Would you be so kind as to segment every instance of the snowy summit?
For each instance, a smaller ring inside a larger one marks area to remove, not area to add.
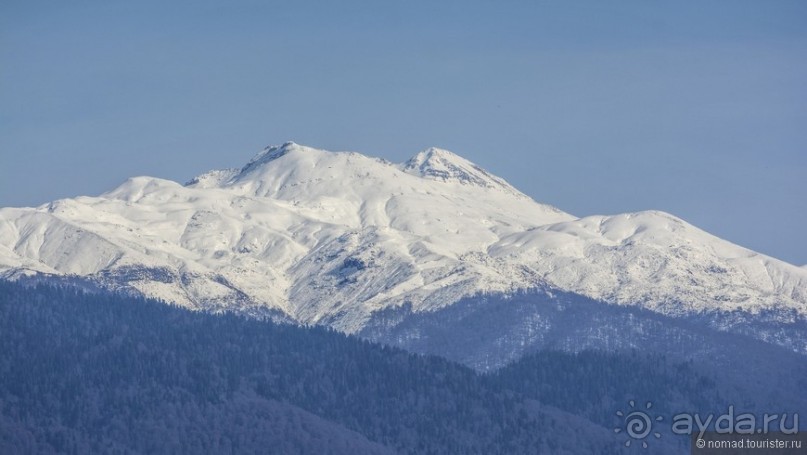
[[[59,276],[107,288],[130,291],[197,309],[242,311],[251,314],[274,314],[305,324],[322,323],[347,332],[357,332],[376,311],[410,305],[414,313],[444,308],[464,297],[537,288],[559,289],[617,305],[637,305],[666,315],[707,311],[743,311],[751,314],[772,308],[807,316],[807,270],[723,241],[669,214],[655,211],[579,218],[525,196],[502,179],[452,152],[430,147],[400,165],[352,152],[329,152],[289,142],[263,150],[242,167],[208,172],[183,185],[158,178],[137,177],[100,196],[58,200],[35,208],[0,208],[0,276],[13,279],[23,276]]]

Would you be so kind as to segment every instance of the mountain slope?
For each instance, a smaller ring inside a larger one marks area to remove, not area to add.
[[[656,211],[578,218],[528,198],[501,179],[446,150],[428,149],[400,165],[350,152],[330,152],[288,143],[266,149],[240,168],[212,171],[185,184],[139,176],[100,196],[60,200],[35,208],[0,208],[0,275],[9,278],[55,275],[80,278],[101,287],[130,291],[199,309],[240,311],[256,315],[279,315],[304,324],[322,323],[350,333],[360,331],[378,311],[406,307],[415,313],[438,310],[470,296],[540,288],[567,291],[612,304],[636,305],[669,315],[738,310],[751,314],[772,310],[802,318],[807,315],[807,270],[723,241],[671,215]]]
[[[44,286],[32,288],[0,281],[0,452],[5,453],[190,453],[320,453],[337,454],[406,453],[475,454],[546,453],[569,454],[617,453],[624,440],[612,432],[611,409],[599,416],[602,424],[544,405],[457,364],[435,357],[419,356],[320,328],[305,328],[227,315],[213,315],[190,311],[139,298],[81,293]],[[673,364],[654,375],[654,386],[681,398],[674,404],[689,407],[705,395],[691,386],[702,378],[689,368],[683,381]],[[608,357],[609,368],[624,375],[659,370],[654,358],[639,361],[615,355]],[[669,438],[654,445],[654,453],[676,453],[675,441]],[[585,384],[591,379],[581,374],[572,379]],[[560,356],[575,365],[574,357]]]

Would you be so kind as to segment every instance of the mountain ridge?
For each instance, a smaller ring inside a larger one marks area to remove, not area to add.
[[[278,310],[301,324],[325,323],[341,331],[357,333],[375,312],[408,304],[413,312],[434,311],[476,294],[506,294],[532,288],[560,289],[615,305],[636,305],[669,315],[718,310],[753,313],[772,309],[807,316],[807,270],[724,241],[668,213],[653,211],[578,218],[549,205],[538,203],[487,171],[452,152],[430,147],[400,165],[354,152],[329,152],[289,142],[266,148],[241,167],[204,173],[185,184],[149,177],[134,177],[101,196],[63,199],[34,208],[0,208],[0,276],[10,278],[33,273],[80,276],[107,288],[123,289],[197,309],[255,312]]]

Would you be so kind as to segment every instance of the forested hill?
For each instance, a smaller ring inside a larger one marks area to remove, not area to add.
[[[481,377],[469,369],[439,358],[419,356],[319,328],[303,328],[245,319],[239,316],[196,313],[154,301],[0,282],[0,453],[464,453],[624,453],[622,443],[607,427],[542,404],[519,388],[513,375]],[[583,375],[568,379],[568,395],[589,378]],[[633,362],[627,366],[636,374],[654,366]],[[664,443],[655,445],[654,453],[665,453]],[[618,365],[612,357],[599,360]]]

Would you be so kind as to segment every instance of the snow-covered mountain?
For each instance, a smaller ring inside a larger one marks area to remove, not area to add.
[[[554,289],[617,305],[638,306],[665,315],[676,316],[718,311],[752,314],[774,311],[797,318],[807,318],[807,270],[732,244],[707,233],[667,213],[655,211],[579,218],[534,200],[478,166],[446,150],[431,147],[401,165],[351,152],[329,152],[290,143],[265,149],[240,169],[214,170],[183,184],[161,179],[139,176],[100,196],[58,200],[37,208],[0,208],[0,276],[13,279],[25,276],[61,276],[112,289],[125,289],[197,309],[230,309],[257,315],[274,315],[305,324],[324,323],[349,333],[359,332],[376,313],[405,306],[415,313],[434,311],[471,296],[512,293],[536,288]]]

